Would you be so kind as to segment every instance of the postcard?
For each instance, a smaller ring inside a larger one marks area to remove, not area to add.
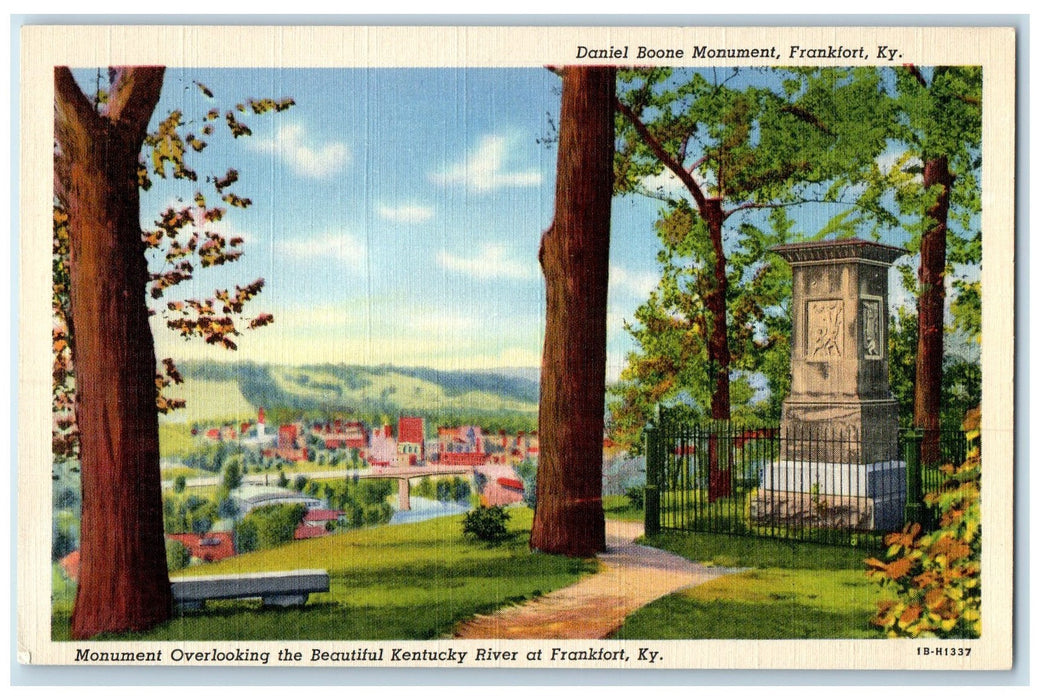
[[[17,658],[22,664],[129,667],[1002,670],[1013,665],[1015,29],[997,27],[35,26],[21,28]]]

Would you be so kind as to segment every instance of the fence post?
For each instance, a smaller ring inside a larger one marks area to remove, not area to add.
[[[660,531],[660,510],[659,489],[661,468],[658,429],[653,423],[648,423],[644,429],[646,465],[646,483],[644,491],[644,535],[649,536],[657,535]]]
[[[923,501],[921,452],[923,439],[923,434],[921,430],[912,429],[905,432],[905,447],[904,456],[906,468],[906,500],[904,512],[904,519],[906,523],[919,523],[924,525],[928,514]]]

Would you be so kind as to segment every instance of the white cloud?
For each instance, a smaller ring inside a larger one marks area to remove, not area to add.
[[[393,206],[385,204],[380,204],[377,208],[377,212],[380,217],[392,221],[403,223],[418,223],[430,220],[434,214],[433,208],[427,206],[412,204]]]
[[[478,251],[470,256],[458,255],[442,250],[437,253],[437,262],[443,269],[464,273],[474,278],[485,279],[503,278],[510,279],[527,279],[538,275],[534,264],[518,260],[509,256],[506,246],[499,244],[484,244]]]
[[[919,171],[923,168],[923,164],[920,158],[914,155],[904,151],[903,152],[891,150],[879,156],[875,159],[878,167],[882,173],[889,173],[893,168],[898,167],[904,170],[913,169]],[[918,182],[921,182],[923,178],[920,172],[916,172],[913,179]]]
[[[639,184],[648,192],[674,199],[683,199],[692,200],[692,195],[683,183],[671,170],[664,168],[660,173],[643,177]],[[695,172],[692,177],[702,189],[706,187],[706,182],[700,174]]]
[[[281,239],[275,242],[276,251],[281,255],[294,259],[305,259],[334,260],[344,264],[351,269],[362,269],[367,252],[364,241],[351,233],[341,232],[328,232],[316,237],[287,240]]]
[[[634,272],[617,265],[611,265],[609,281],[611,289],[627,293],[641,300],[647,299],[659,281],[659,276],[653,272]]]
[[[506,171],[510,157],[510,140],[504,137],[488,135],[482,138],[477,148],[471,151],[466,160],[442,171],[430,173],[430,179],[439,185],[463,184],[470,190],[484,192],[506,187],[529,187],[541,184],[543,175],[535,169]]]
[[[303,126],[298,124],[286,124],[279,128],[272,140],[259,140],[253,143],[254,149],[273,154],[293,169],[297,174],[307,177],[320,178],[340,172],[349,162],[351,157],[350,149],[343,142],[328,142],[316,146],[312,144]]]

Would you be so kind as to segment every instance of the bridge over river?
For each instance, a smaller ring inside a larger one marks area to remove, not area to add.
[[[369,470],[358,474],[358,479],[398,479],[398,511],[411,511],[410,494],[410,480],[416,478],[442,476],[453,476],[466,475],[472,479],[480,466],[428,464],[403,467],[373,467]]]

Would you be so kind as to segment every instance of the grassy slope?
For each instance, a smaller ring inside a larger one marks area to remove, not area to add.
[[[191,421],[204,422],[208,421],[221,422],[227,420],[235,420],[255,418],[257,409],[243,396],[236,381],[218,381],[196,378],[186,375],[184,383],[170,388],[168,394],[173,397],[186,399],[188,408],[171,412],[161,420],[163,424],[176,424]]]
[[[355,387],[333,374],[310,368],[271,367],[270,372],[278,389],[287,394],[318,401],[325,399],[329,394],[328,386],[338,386],[337,402],[357,406],[363,406],[372,400],[384,397],[402,410],[443,409],[459,409],[489,411],[507,410],[512,411],[532,412],[537,410],[536,404],[498,395],[487,391],[470,391],[457,395],[450,395],[443,386],[429,380],[390,370],[376,372],[359,370],[359,376],[364,379],[364,386]]]
[[[511,510],[512,542],[493,548],[461,537],[461,517],[442,518],[409,525],[378,527],[294,543],[277,549],[243,555],[212,565],[196,567],[179,573],[190,575],[311,568],[327,568],[331,578],[330,593],[313,595],[305,607],[287,610],[263,609],[255,602],[211,603],[205,612],[184,614],[143,635],[126,635],[126,639],[193,640],[238,639],[427,639],[446,636],[460,620],[567,585],[597,568],[595,561],[531,553],[526,545],[532,514],[529,510]],[[67,605],[56,605],[55,637],[67,635]]]
[[[686,535],[666,534],[647,539],[647,544],[678,553],[688,559],[725,566],[754,567],[747,572],[726,576],[660,599],[631,615],[614,637],[621,639],[828,639],[881,637],[868,621],[875,612],[879,589],[866,578],[862,561],[869,553],[855,549],[732,536],[699,534]]]

